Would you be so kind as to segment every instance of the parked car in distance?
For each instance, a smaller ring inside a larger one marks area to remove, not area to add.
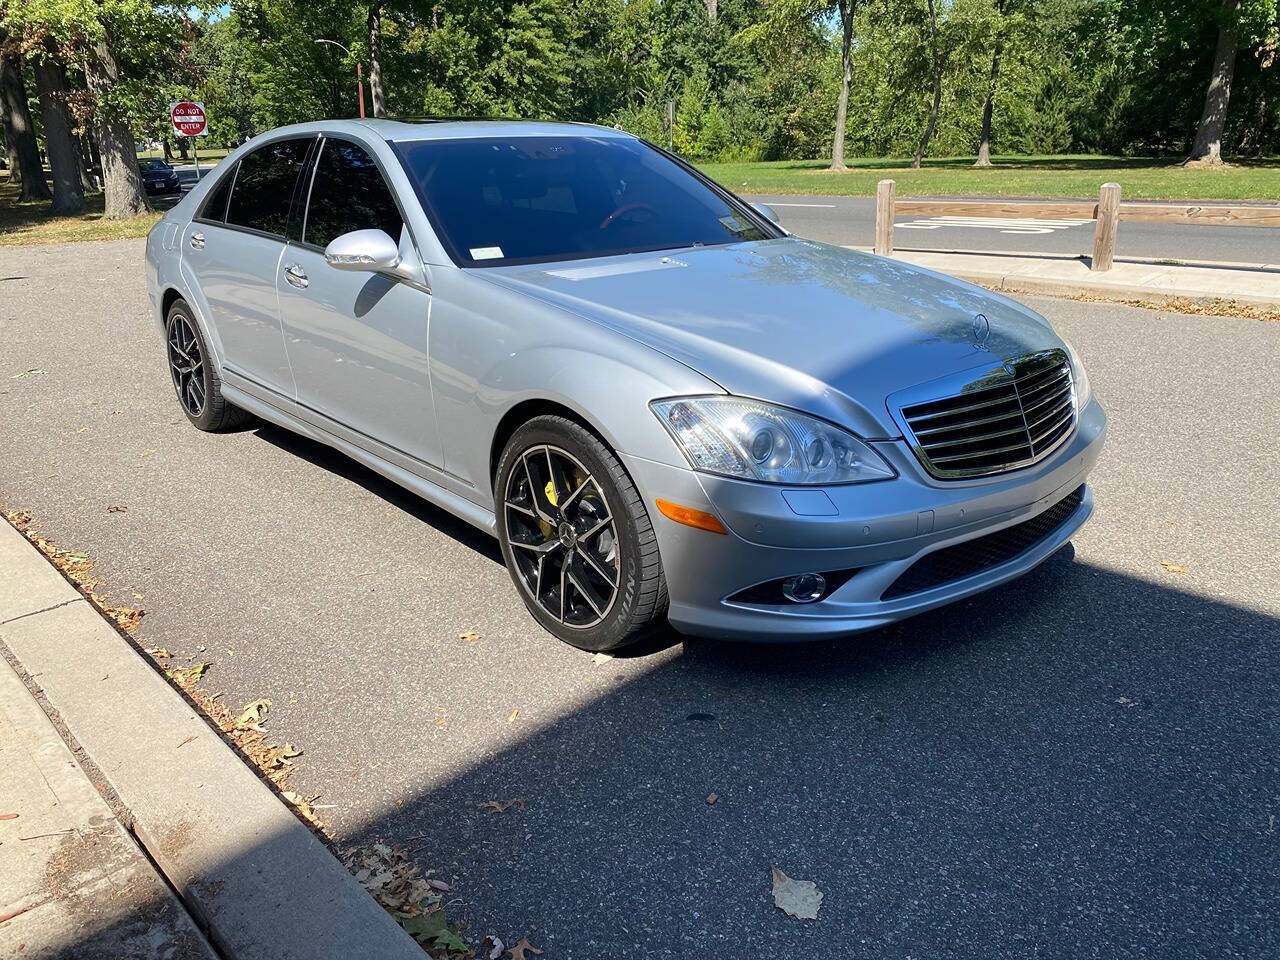
[[[965,598],[1027,572],[1062,547],[1092,512],[1087,476],[1102,449],[1106,419],[1077,354],[1038,313],[981,288],[899,262],[790,236],[764,208],[738,199],[676,158],[624,132],[586,125],[487,121],[407,122],[361,119],[292,126],[261,135],[232,154],[163,217],[147,238],[147,284],[179,403],[195,427],[218,431],[257,416],[323,442],[497,537],[514,584],[534,618],[553,635],[587,650],[632,644],[667,620],[682,631],[723,637],[803,639],[846,635]]]
[[[139,168],[143,181],[144,188],[147,194],[162,195],[177,193],[180,189],[178,180],[174,168],[164,160],[157,158],[143,158],[138,161]]]

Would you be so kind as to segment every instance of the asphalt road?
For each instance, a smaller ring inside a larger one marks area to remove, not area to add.
[[[988,218],[950,218],[901,216],[895,220],[895,247],[906,248],[1092,255],[1094,221],[1046,220],[999,220]],[[1118,229],[1117,248],[1119,256],[1280,264],[1280,229],[1125,222]],[[748,199],[773,205],[784,227],[801,236],[832,243],[871,246],[875,238],[875,199],[871,197],[799,196],[750,196]]]
[[[139,640],[214,661],[206,682],[236,706],[261,695],[273,700],[269,729],[305,749],[297,789],[318,794],[340,839],[401,841],[456,888],[448,905],[473,936],[529,937],[547,960],[896,957],[1249,958],[1280,955],[1280,755],[1280,686],[1279,327],[1240,319],[1178,316],[1104,304],[1032,300],[1080,349],[1112,418],[1108,448],[1094,476],[1098,513],[1073,544],[1031,575],[984,596],[857,639],[806,646],[743,646],[669,636],[637,656],[600,662],[546,637],[523,611],[492,542],[334,453],[265,425],[219,436],[195,432],[178,412],[144,296],[140,240],[119,244],[6,250],[0,276],[0,504],[33,512],[37,529],[94,557],[111,595],[147,608]],[[798,922],[773,907],[770,864],[825,892],[818,921]],[[520,798],[525,804],[494,814],[476,804]]]

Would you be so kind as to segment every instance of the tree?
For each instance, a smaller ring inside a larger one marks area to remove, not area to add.
[[[1006,0],[997,0],[996,13],[997,17],[989,81],[983,107],[978,155],[975,163],[976,167],[991,167],[990,152],[991,130],[994,108],[994,102],[999,78],[1001,57],[1005,38],[1005,27],[1004,23]]]
[[[844,155],[850,81],[852,77],[852,46],[854,17],[856,12],[857,0],[837,0],[836,5],[839,13],[841,34],[840,57],[840,90],[837,104],[836,123],[832,150],[830,170],[847,170]]]
[[[370,5],[367,17],[367,24],[370,62],[369,77],[372,113],[374,117],[386,117],[385,98],[382,79],[382,25],[383,3],[379,0]]]
[[[109,44],[107,31],[103,30],[100,36],[86,49],[85,70],[89,90],[97,100],[94,116],[94,128],[102,163],[104,198],[104,219],[129,219],[150,210],[138,165],[134,137],[119,107],[111,99],[120,81],[120,66]]]
[[[19,187],[18,200],[30,202],[51,200],[52,196],[44,176],[21,69],[21,62],[14,45],[10,45],[4,32],[0,29],[0,111],[3,115],[4,134],[10,168],[9,179]]]
[[[944,57],[939,44],[937,12],[934,0],[928,0],[929,43],[932,71],[933,96],[927,122],[912,163],[912,168],[919,168],[928,145],[934,134],[942,95],[942,76]]]
[[[1221,142],[1226,122],[1239,40],[1237,30],[1241,4],[1241,0],[1222,0],[1212,72],[1206,92],[1203,110],[1188,161],[1210,164],[1221,164]]]
[[[72,121],[69,107],[65,68],[62,63],[54,59],[50,50],[43,45],[35,51],[32,65],[39,97],[45,144],[53,181],[52,213],[61,216],[80,215],[87,209],[81,177],[81,166],[72,132]]]

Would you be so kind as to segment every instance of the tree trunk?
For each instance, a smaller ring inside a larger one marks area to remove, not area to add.
[[[705,0],[706,9],[709,22],[714,24],[716,22],[718,13],[718,0]]]
[[[67,216],[82,214],[87,210],[81,179],[80,162],[73,136],[67,99],[65,71],[61,63],[55,61],[47,52],[36,58],[33,65],[41,108],[46,149],[53,178],[53,197],[51,212],[56,215]]]
[[[996,93],[1000,69],[1000,64],[1004,41],[1003,22],[998,20],[989,81],[982,117],[979,149],[975,167],[992,167],[990,156],[990,144],[994,97]],[[997,17],[1003,19],[1005,0],[997,0]]]
[[[3,114],[4,131],[8,152],[10,182],[19,185],[19,201],[48,201],[52,196],[45,179],[30,113],[20,62],[16,55],[0,55],[0,110]]]
[[[933,97],[930,111],[926,126],[912,163],[913,168],[920,168],[925,151],[933,135],[940,105],[941,93],[942,67],[943,63],[938,43],[936,9],[934,0],[927,0],[930,18],[930,39],[933,74]]]
[[[99,184],[95,179],[92,159],[88,139],[88,130],[84,134],[76,135],[75,139],[80,165],[80,172],[82,187],[86,193],[91,193],[99,190]]]
[[[124,220],[150,211],[138,165],[134,138],[128,124],[114,116],[109,103],[103,104],[119,79],[119,67],[105,39],[94,46],[85,65],[86,77],[90,90],[99,101],[94,120],[94,129],[101,158],[104,195],[104,220]]]
[[[385,100],[382,81],[381,54],[381,35],[382,3],[376,2],[369,7],[368,20],[370,59],[369,81],[370,87],[372,113],[374,117],[386,117]]]
[[[1204,108],[1188,160],[1212,164],[1221,164],[1221,140],[1225,125],[1238,45],[1236,30],[1241,0],[1222,0],[1222,17],[1218,35],[1213,68],[1206,94]]]
[[[830,169],[840,171],[847,169],[844,158],[845,136],[849,90],[851,79],[851,52],[853,20],[857,0],[838,0],[842,31],[841,64],[841,84],[837,107],[836,126],[834,134],[831,165]]]

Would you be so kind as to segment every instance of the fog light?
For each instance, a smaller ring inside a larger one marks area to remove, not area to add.
[[[826,581],[822,575],[815,573],[810,573],[787,578],[782,583],[782,594],[788,600],[795,603],[810,603],[820,600],[826,589]]]

